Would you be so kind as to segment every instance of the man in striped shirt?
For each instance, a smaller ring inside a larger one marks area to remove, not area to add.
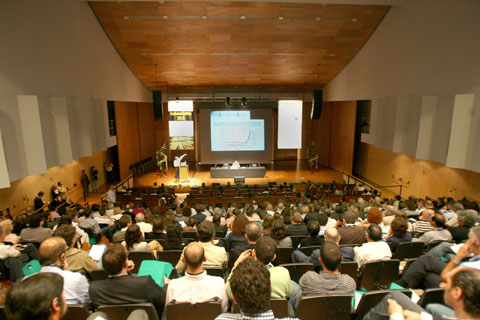
[[[414,237],[418,237],[417,238],[421,236],[426,232],[433,230],[433,226],[431,224],[431,219],[435,213],[432,209],[425,209],[422,213],[418,221],[412,225],[412,229],[413,231]]]

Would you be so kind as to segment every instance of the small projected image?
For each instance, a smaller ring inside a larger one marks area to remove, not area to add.
[[[170,150],[194,150],[194,140],[192,136],[173,136],[175,137],[170,137]]]

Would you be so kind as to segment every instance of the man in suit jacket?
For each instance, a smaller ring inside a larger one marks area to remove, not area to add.
[[[102,305],[113,305],[135,303],[152,303],[157,311],[160,319],[165,306],[166,290],[155,283],[151,276],[141,277],[134,277],[126,273],[134,268],[134,263],[127,259],[127,253],[124,247],[120,244],[113,244],[104,254],[102,258],[103,267],[109,275],[109,279],[92,282],[90,288],[90,295],[92,303],[97,306]]]

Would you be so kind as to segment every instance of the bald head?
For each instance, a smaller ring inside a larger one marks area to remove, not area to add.
[[[184,253],[185,262],[187,266],[187,269],[196,269],[200,267],[203,263],[205,260],[204,252],[204,248],[197,242],[192,242],[185,248]]]
[[[247,225],[246,230],[246,234],[247,239],[249,242],[254,243],[262,236],[262,230],[259,224],[255,222],[251,222]]]
[[[426,221],[431,221],[431,220],[435,213],[434,210],[430,209],[425,209],[422,213],[422,219]]]
[[[60,265],[62,259],[63,260],[62,256],[67,248],[67,245],[64,239],[59,237],[52,237],[47,239],[42,242],[39,248],[40,260],[43,266],[47,265],[54,264]]]
[[[338,245],[339,245],[341,238],[341,237],[337,229],[335,228],[329,228],[325,230],[324,237],[325,241],[336,243]]]

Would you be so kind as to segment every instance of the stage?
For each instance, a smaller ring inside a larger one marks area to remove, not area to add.
[[[303,160],[295,161],[288,160],[284,161],[277,161],[267,164],[261,164],[265,167],[266,173],[264,177],[245,177],[245,184],[254,184],[265,185],[269,182],[275,182],[279,183],[288,182],[299,183],[310,180],[317,182],[330,182],[333,180],[338,181],[342,181],[342,173],[336,170],[324,167],[320,167],[316,170],[312,172],[309,168],[307,161]],[[211,169],[220,169],[213,166],[215,165],[199,165],[189,161],[189,181],[183,182],[179,182],[175,181],[175,172],[173,167],[169,167],[167,174],[160,174],[157,172],[152,172],[135,178],[135,186],[152,186],[155,181],[159,185],[163,183],[166,185],[181,185],[186,187],[193,186],[199,186],[203,184],[210,185],[213,183],[227,184],[229,181],[232,185],[234,178],[211,178]]]
[[[266,173],[266,169],[264,166],[252,167],[247,167],[243,166],[236,169],[230,168],[218,167],[214,167],[210,168],[210,175],[212,179],[229,178],[241,177],[248,178],[261,178],[265,177]]]

